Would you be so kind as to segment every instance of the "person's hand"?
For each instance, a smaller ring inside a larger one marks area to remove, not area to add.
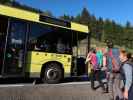
[[[123,94],[125,100],[128,100],[128,90],[125,89],[124,93]]]
[[[107,70],[107,67],[103,66],[105,67],[101,67],[103,68],[100,70],[105,71]]]

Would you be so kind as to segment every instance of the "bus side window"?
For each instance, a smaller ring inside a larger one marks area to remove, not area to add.
[[[57,42],[57,52],[60,53],[65,53],[65,49],[66,49],[65,45],[60,38]]]
[[[36,44],[29,43],[27,47],[28,50],[30,51],[34,50],[34,45]]]
[[[39,44],[37,42],[34,46],[34,50],[36,50],[40,51],[41,49]]]
[[[42,51],[50,51],[50,47],[49,43],[47,43],[44,39],[43,43],[42,41],[40,47]]]
[[[30,52],[31,51],[37,50],[37,40],[29,40],[28,43],[27,48]]]
[[[71,48],[69,44],[66,44],[66,47],[65,52],[68,54],[72,53],[71,52]]]

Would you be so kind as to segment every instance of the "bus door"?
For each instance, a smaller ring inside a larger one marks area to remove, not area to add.
[[[6,49],[5,54],[4,69],[4,74],[8,76],[8,75],[12,76],[11,75],[15,76],[13,75],[18,75],[16,76],[20,75],[20,76],[24,74],[24,64],[25,60],[26,46],[26,36],[27,28],[27,24],[21,21],[13,20],[11,20],[9,26],[9,30],[7,34],[8,34],[7,37]]]
[[[0,76],[2,72],[2,69],[4,58],[5,44],[6,37],[8,22],[8,18],[1,16],[0,17]]]
[[[72,39],[73,43],[72,41],[73,45],[73,66],[71,67],[74,67],[70,70],[72,70],[72,73],[70,74],[77,76],[84,75],[88,73],[88,69],[85,64],[85,62],[84,64],[87,55],[88,49],[88,34],[77,32],[73,32],[72,37],[73,41]]]

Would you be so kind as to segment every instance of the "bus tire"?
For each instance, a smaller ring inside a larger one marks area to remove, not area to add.
[[[44,70],[44,74],[43,81],[44,83],[53,84],[59,83],[63,78],[64,75],[62,74],[64,74],[62,69],[60,65],[57,63],[53,62],[51,63],[50,63],[46,65],[46,69]]]

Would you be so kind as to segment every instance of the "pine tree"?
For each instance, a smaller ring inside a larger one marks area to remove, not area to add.
[[[11,3],[13,1],[11,0],[0,0],[0,3],[5,4]]]
[[[86,9],[88,8],[83,8],[82,12],[81,13],[80,23],[85,25],[89,25],[87,24],[90,23],[91,19],[91,16],[88,10]]]
[[[63,14],[65,15],[58,17],[61,19],[71,21],[71,17],[69,15]]]
[[[80,23],[81,15],[79,14],[75,17],[74,17],[73,21],[79,23]]]
[[[53,15],[51,11],[47,10],[48,11],[44,11],[42,14],[46,16],[53,17]]]

